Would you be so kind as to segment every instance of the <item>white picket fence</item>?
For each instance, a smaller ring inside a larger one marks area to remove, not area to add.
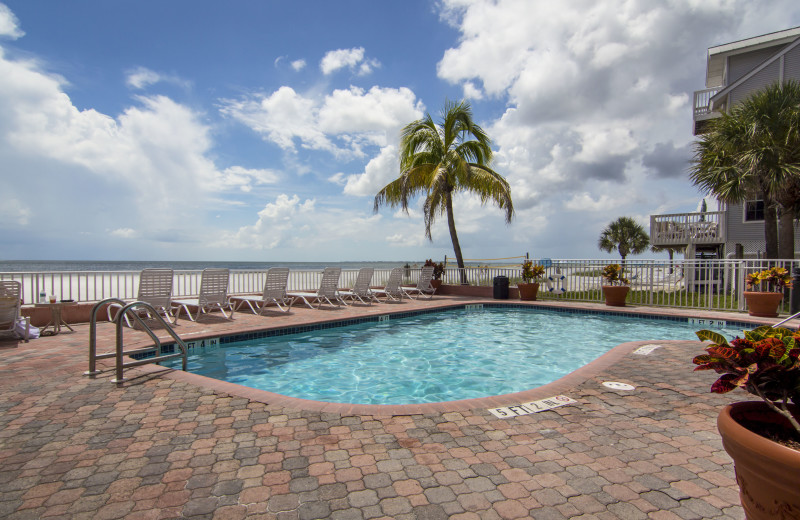
[[[745,311],[744,292],[746,275],[776,265],[792,270],[800,265],[797,261],[737,260],[628,260],[624,266],[624,276],[631,281],[631,291],[627,300],[631,304],[737,311]],[[1,272],[0,280],[17,280],[23,283],[23,301],[27,304],[39,301],[40,294],[53,295],[58,299],[92,302],[111,297],[134,300],[138,289],[139,271],[66,272]],[[603,302],[601,272],[608,260],[547,260],[533,260],[545,266],[546,275],[538,293],[541,299]],[[469,267],[463,270],[446,269],[443,278],[445,284],[460,285],[465,281],[468,285],[493,287],[496,279],[501,284],[505,276],[513,287],[521,278],[521,267]],[[261,292],[267,271],[231,270],[230,294],[252,294]],[[196,296],[199,291],[201,270],[175,271],[173,296],[177,298]],[[288,290],[314,290],[319,286],[322,270],[292,270],[288,283]],[[351,287],[355,281],[357,270],[342,270],[340,287]],[[377,269],[372,284],[381,287],[388,280],[390,269]],[[418,278],[420,269],[409,268],[404,271],[404,284],[414,284]],[[783,302],[784,311],[789,309],[790,293],[788,289]]]

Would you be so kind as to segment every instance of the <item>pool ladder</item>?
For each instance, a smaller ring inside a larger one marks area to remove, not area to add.
[[[775,328],[789,321],[798,317],[800,317],[800,312],[798,312],[771,326],[773,328]]]
[[[89,339],[89,370],[83,373],[92,378],[102,371],[97,370],[96,363],[98,359],[116,358],[115,372],[117,376],[110,382],[120,384],[126,381],[122,373],[126,368],[178,358],[182,358],[182,370],[187,371],[187,346],[170,325],[150,304],[140,301],[129,303],[116,298],[108,298],[95,304],[91,313]],[[116,347],[114,351],[98,354],[96,346],[97,340],[97,314],[102,306],[111,303],[121,304],[122,308],[113,320],[116,324]],[[154,346],[125,351],[123,347],[123,318],[126,314],[134,319],[154,341]],[[145,322],[136,310],[145,310],[151,315],[155,317],[175,341],[180,351],[169,354],[162,353],[162,346],[161,342],[153,331]],[[155,350],[156,356],[127,362],[123,361],[124,356],[141,353],[149,353]]]

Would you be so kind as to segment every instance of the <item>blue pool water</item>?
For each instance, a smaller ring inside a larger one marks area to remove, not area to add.
[[[531,389],[549,383],[587,364],[620,343],[641,340],[695,340],[694,331],[704,327],[671,321],[619,317],[605,315],[567,314],[540,310],[488,308],[479,310],[455,310],[289,335],[191,349],[188,363],[189,371],[214,378],[293,397],[331,402],[367,404],[404,404],[437,402],[498,395]],[[739,331],[720,331],[732,337]]]

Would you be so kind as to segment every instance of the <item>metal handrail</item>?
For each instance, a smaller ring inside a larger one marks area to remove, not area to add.
[[[100,372],[96,368],[96,360],[115,357],[116,378],[110,381],[118,384],[127,380],[122,376],[124,368],[159,362],[180,357],[182,358],[182,370],[186,371],[188,351],[186,344],[175,332],[166,320],[148,303],[139,301],[127,304],[123,301],[114,298],[110,298],[100,302],[93,307],[90,324],[90,347],[89,357],[90,369],[84,374],[93,377]],[[133,309],[143,309],[156,318],[175,341],[181,352],[163,355],[161,342],[152,330],[136,312],[129,313],[142,327],[153,340],[154,346],[125,351],[123,349],[123,337],[124,333],[123,316]],[[116,346],[114,352],[96,354],[96,317],[100,307],[108,303],[119,303],[124,305],[114,319],[116,323]],[[123,363],[123,356],[138,353],[153,351],[155,349],[157,353],[154,357]]]
[[[97,314],[102,306],[111,303],[118,303],[124,306],[126,302],[120,299],[111,297],[103,300],[94,305],[91,312],[89,336],[89,370],[83,374],[92,377],[100,373],[96,368],[96,360],[113,356],[113,354],[101,354],[99,357],[96,352],[96,340]],[[121,317],[121,313],[118,313],[114,321]]]
[[[789,321],[798,317],[800,317],[800,312],[798,312],[771,326],[773,328],[775,328]]]

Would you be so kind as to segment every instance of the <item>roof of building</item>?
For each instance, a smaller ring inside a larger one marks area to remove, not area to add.
[[[800,27],[787,29],[715,46],[708,48],[706,88],[718,87],[723,85],[724,77],[725,63],[728,56],[789,43],[800,37]]]

